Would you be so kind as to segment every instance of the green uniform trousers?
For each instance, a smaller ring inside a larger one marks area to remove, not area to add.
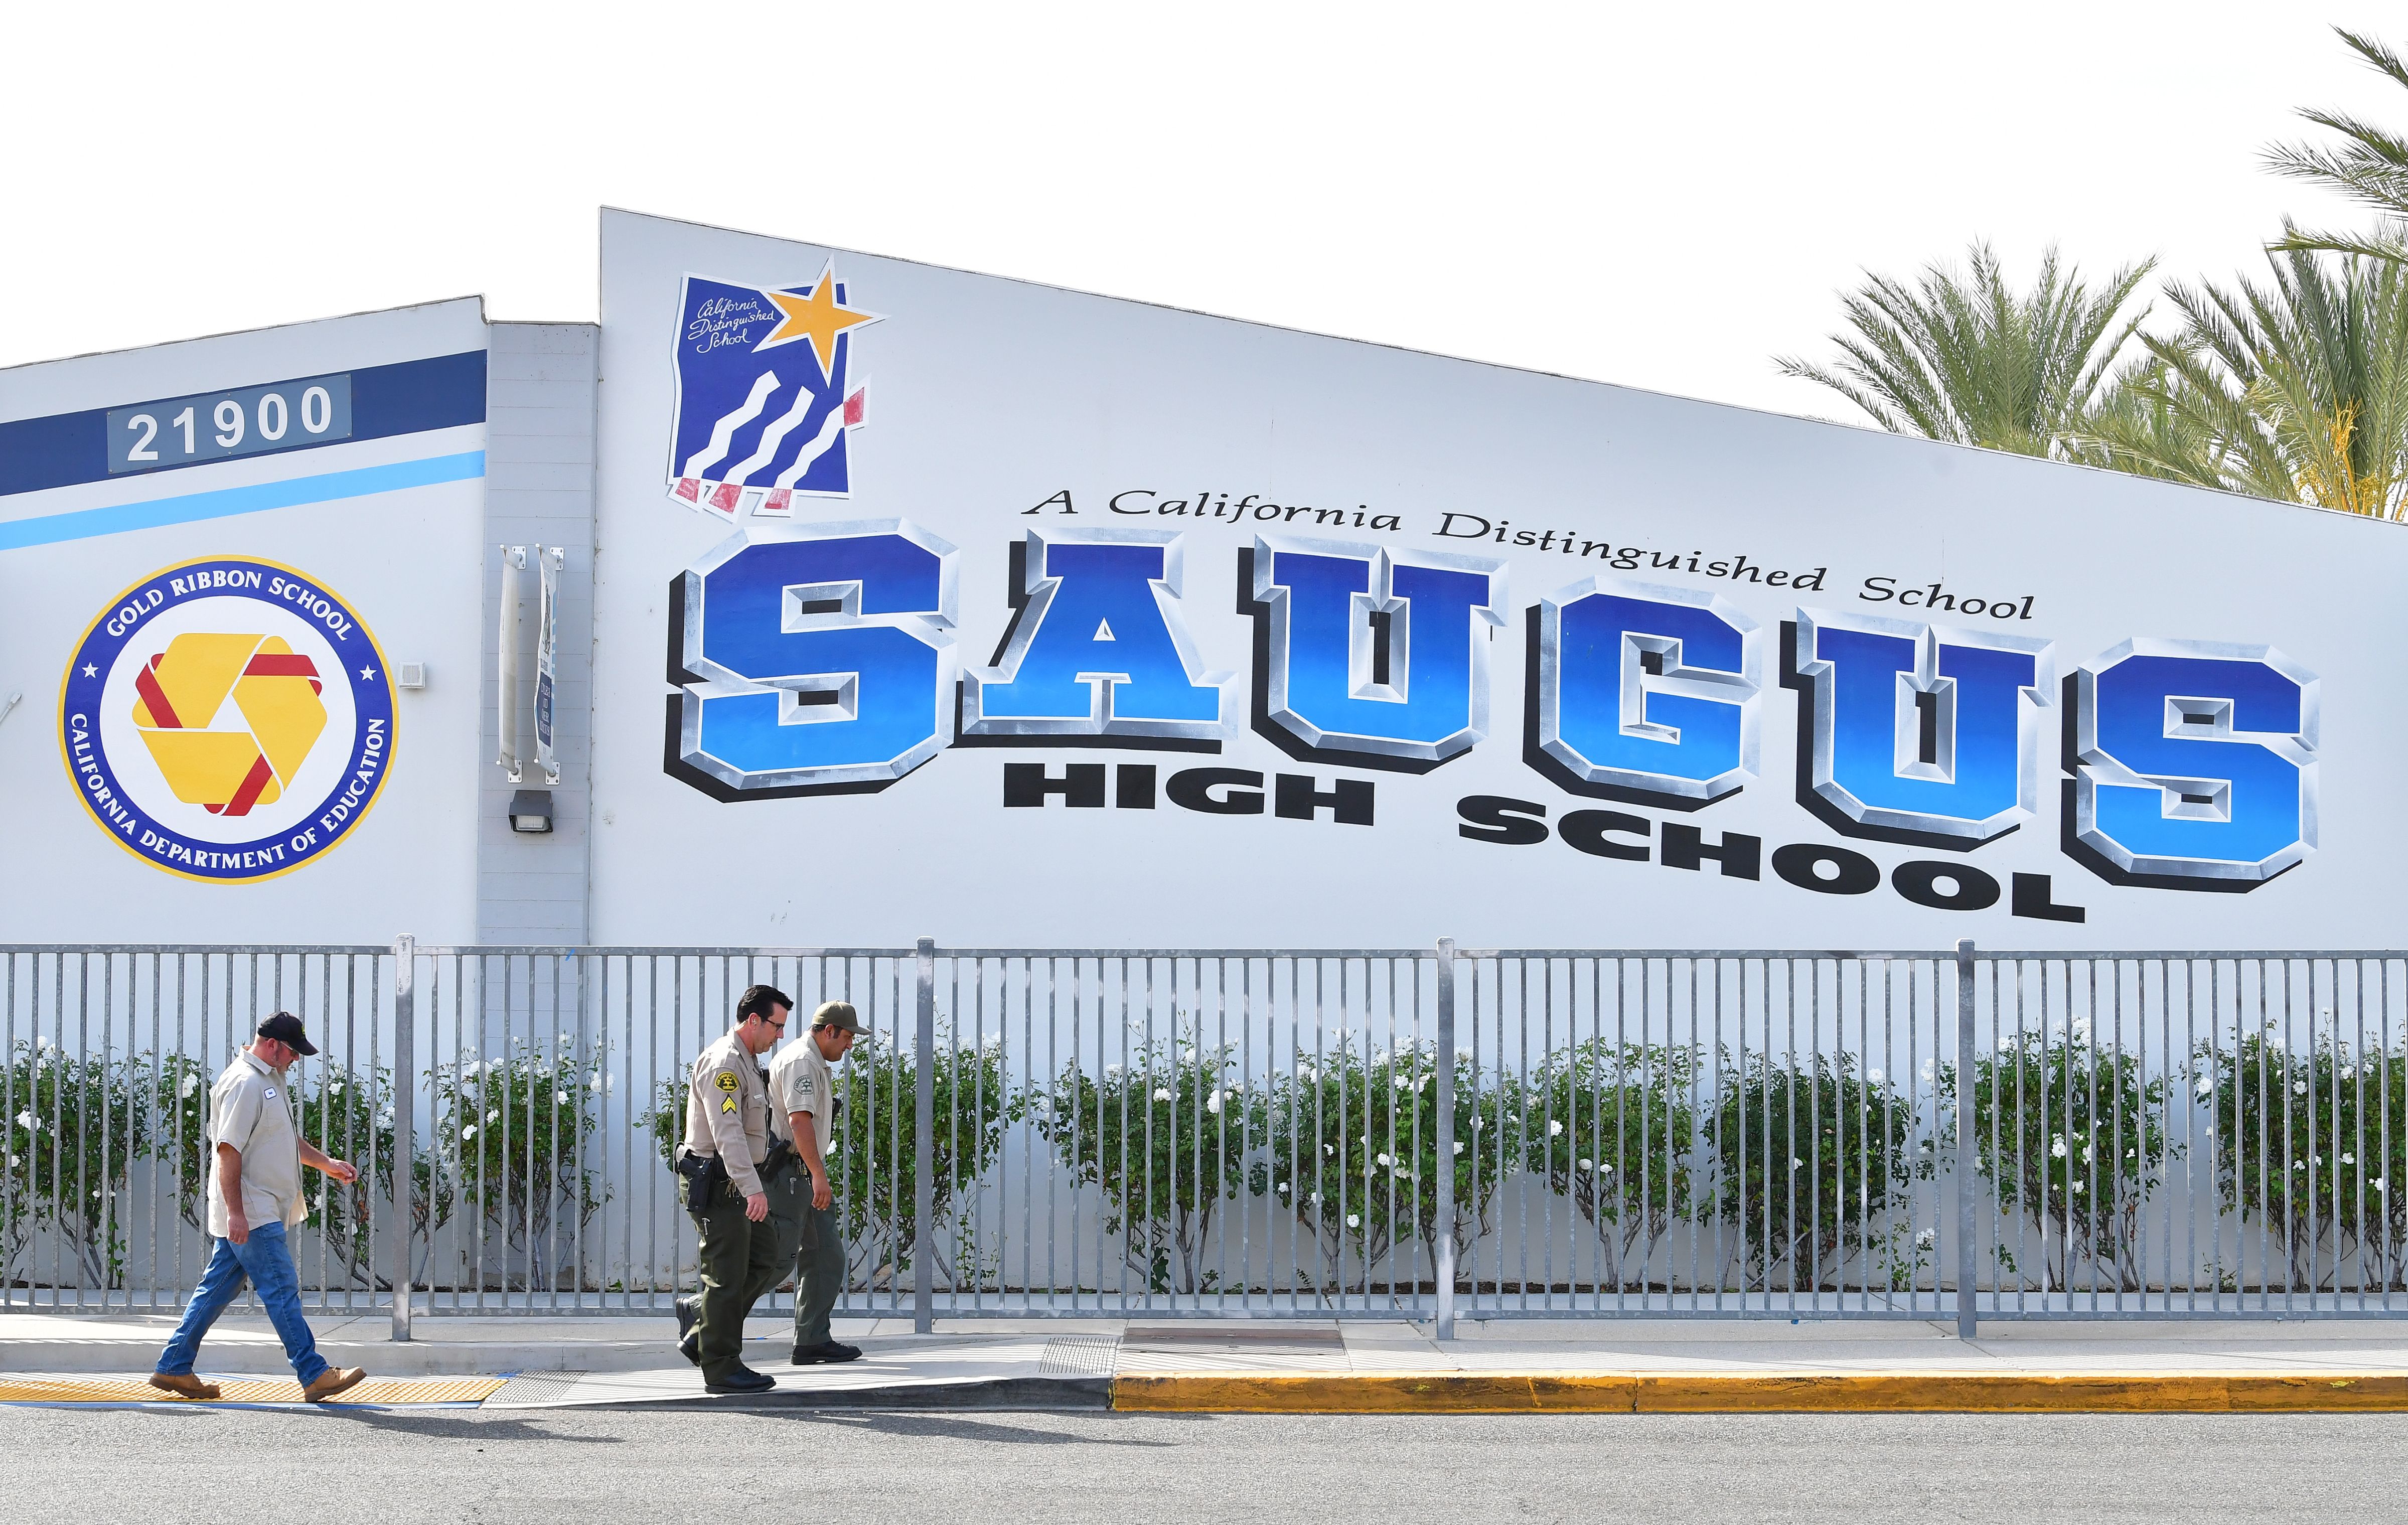
[[[745,1216],[743,1197],[731,1181],[719,1184],[708,1212],[702,1216],[698,1259],[702,1285],[695,1334],[705,1381],[719,1381],[741,1365],[745,1321],[760,1293],[781,1280],[786,1261],[780,1254],[778,1236],[772,1222],[753,1223]],[[681,1198],[686,1196],[688,1182],[680,1178]],[[768,1188],[774,1201],[776,1183]]]
[[[845,1259],[835,1201],[825,1212],[811,1207],[809,1173],[799,1167],[793,1173],[799,1180],[800,1217],[796,1237],[796,1294],[795,1342],[797,1348],[831,1343],[830,1316],[845,1282]]]
[[[797,1246],[802,1243],[810,1212],[809,1173],[798,1160],[790,1164],[776,1180],[767,1184],[769,1220],[775,1245],[775,1261],[757,1295],[767,1295],[796,1270]]]

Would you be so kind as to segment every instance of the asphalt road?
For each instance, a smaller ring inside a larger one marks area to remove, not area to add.
[[[939,1522],[994,1519],[1162,1522],[1364,1520],[1769,1521],[2237,1521],[2396,1518],[2408,1477],[2408,1415],[2335,1416],[1290,1417],[992,1413],[914,1415],[542,1411],[499,1414],[13,1409],[0,1410],[0,1490],[9,1520],[553,1520]]]

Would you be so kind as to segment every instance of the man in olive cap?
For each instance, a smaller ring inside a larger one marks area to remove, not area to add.
[[[322,1402],[355,1386],[367,1375],[363,1368],[333,1368],[319,1354],[300,1303],[298,1279],[287,1234],[307,1218],[299,1170],[304,1163],[346,1185],[358,1177],[354,1166],[328,1156],[296,1134],[285,1074],[297,1057],[317,1054],[297,1016],[280,1011],[259,1022],[252,1040],[216,1078],[210,1096],[209,1133],[215,1155],[208,1179],[208,1225],[214,1249],[179,1326],[158,1361],[150,1385],[184,1398],[216,1399],[221,1389],[193,1374],[198,1347],[215,1321],[250,1281],[256,1288],[308,1402]]]
[[[804,1040],[787,1044],[773,1061],[769,1074],[773,1129],[792,1144],[809,1177],[788,1173],[785,1191],[772,1194],[771,1212],[781,1230],[781,1242],[796,1269],[796,1339],[791,1360],[796,1366],[858,1360],[860,1348],[833,1341],[829,1318],[844,1281],[845,1259],[826,1158],[831,1147],[837,1101],[831,1066],[840,1063],[862,1029],[853,1005],[833,1000],[818,1006]]]

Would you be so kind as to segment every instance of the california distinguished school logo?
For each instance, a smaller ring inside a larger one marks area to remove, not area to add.
[[[60,712],[63,755],[82,800],[95,821],[127,850],[170,872],[210,883],[251,883],[285,873],[315,860],[345,837],[368,812],[391,767],[394,698],[380,647],[357,615],[330,590],[294,568],[254,558],[224,555],[165,568],[123,592],[88,628],[64,674]]]

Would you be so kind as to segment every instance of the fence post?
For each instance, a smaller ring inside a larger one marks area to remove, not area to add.
[[[411,1341],[412,1292],[412,1248],[415,1073],[414,1037],[414,936],[402,935],[394,940],[394,1080],[391,1100],[394,1121],[394,1152],[390,1237],[394,1246],[391,1274],[392,1295],[390,1341]]]
[[[1439,1169],[1436,1215],[1438,1227],[1436,1278],[1435,1337],[1443,1342],[1455,1338],[1455,1272],[1458,1250],[1454,1232],[1455,1200],[1455,942],[1443,937],[1437,942],[1438,981],[1436,1031],[1436,1129]]]
[[[921,1334],[933,1332],[933,1211],[935,1051],[935,945],[932,939],[921,938],[917,944],[917,997],[914,1151],[914,1330]]]
[[[1960,1340],[1973,1340],[1976,1331],[1976,1133],[1972,1090],[1976,1033],[1974,986],[1974,941],[1968,939],[1956,942],[1957,1010],[1955,1115],[1956,1150],[1956,1181],[1957,1195],[1956,1333]]]

